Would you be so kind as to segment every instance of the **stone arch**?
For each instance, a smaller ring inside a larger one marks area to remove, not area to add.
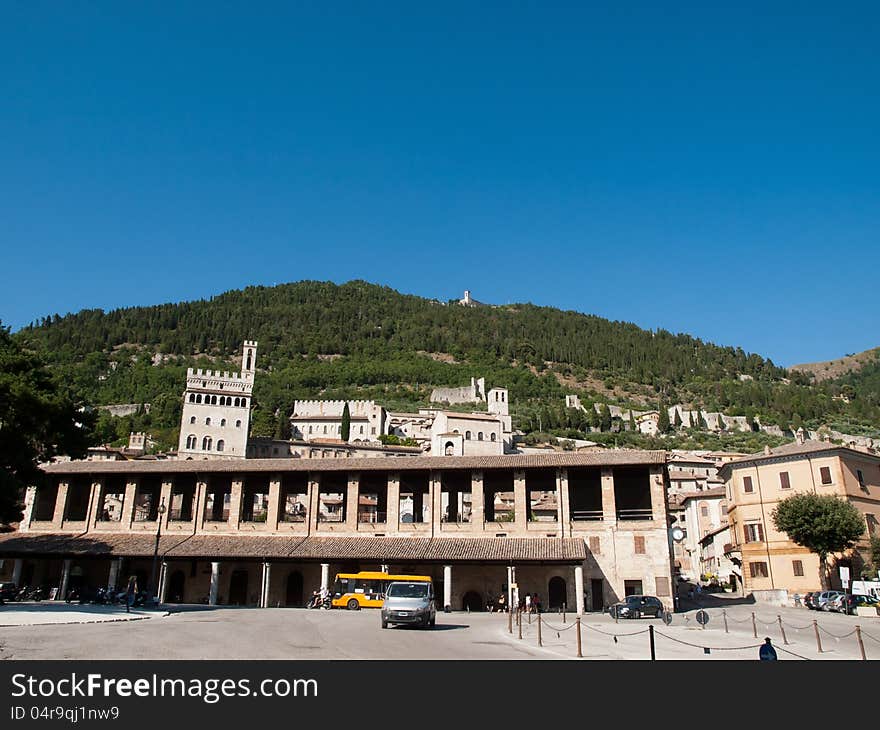
[[[477,591],[472,590],[465,593],[462,599],[462,610],[474,612],[480,612],[485,610],[485,602]]]
[[[548,583],[548,609],[553,610],[561,610],[567,601],[567,589],[566,582],[561,576],[553,576]]]
[[[166,603],[184,603],[185,578],[185,573],[181,570],[176,570],[170,575],[166,591]]]
[[[228,605],[247,605],[248,574],[248,570],[234,570],[230,576]]]
[[[303,585],[304,583],[302,573],[298,571],[292,571],[288,574],[286,584],[285,605],[289,607],[291,606],[300,607],[304,606],[303,593]]]
[[[450,441],[445,444],[444,451],[445,455],[449,456],[454,455],[454,443]]]

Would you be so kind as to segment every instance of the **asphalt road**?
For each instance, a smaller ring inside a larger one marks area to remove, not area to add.
[[[506,614],[439,613],[434,630],[397,627],[381,630],[378,611],[231,608],[198,606],[173,609],[171,614],[134,621],[62,625],[57,623],[0,627],[0,659],[398,659],[576,659],[577,645],[573,615],[543,614],[541,647],[538,643],[536,617],[523,617],[522,625],[509,632]],[[780,660],[861,659],[854,626],[860,625],[867,659],[880,659],[880,618],[862,618],[736,602],[732,600],[708,599],[703,603],[710,622],[702,629],[696,621],[697,605],[684,605],[689,610],[675,614],[669,627],[657,619],[623,620],[616,622],[607,614],[586,614],[581,625],[581,652],[587,660],[650,659],[649,625],[654,627],[655,656],[659,660],[755,660],[765,635],[771,637]],[[816,620],[823,652],[818,651],[812,620]],[[757,640],[750,616],[756,614]],[[5,605],[0,612],[22,610]],[[777,617],[782,617],[785,641]]]

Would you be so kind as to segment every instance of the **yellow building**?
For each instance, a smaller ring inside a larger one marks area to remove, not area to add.
[[[742,576],[746,593],[753,592],[758,598],[772,596],[774,591],[800,593],[821,588],[818,556],[788,540],[787,535],[776,530],[771,515],[777,504],[792,494],[806,492],[821,495],[836,495],[847,500],[865,516],[866,530],[855,550],[829,558],[829,566],[850,566],[852,578],[857,579],[863,556],[867,557],[869,537],[877,533],[877,521],[880,516],[880,453],[874,449],[858,449],[817,441],[805,441],[800,433],[797,442],[731,461],[718,472],[725,482],[729,507],[728,516],[731,528],[731,543],[724,552],[740,555],[742,563]],[[829,570],[831,587],[841,587],[838,570]]]

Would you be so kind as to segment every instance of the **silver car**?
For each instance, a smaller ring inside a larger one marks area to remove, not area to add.
[[[429,582],[414,582],[394,581],[387,585],[384,602],[381,611],[381,622],[383,630],[390,624],[410,624],[422,627],[434,627],[436,619],[436,612],[434,602],[433,585]]]

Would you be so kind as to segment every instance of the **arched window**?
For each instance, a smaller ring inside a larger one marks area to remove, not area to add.
[[[195,449],[197,445],[197,436],[192,434],[187,437],[186,448],[189,449]]]
[[[196,403],[202,404],[202,396],[201,394],[197,394],[196,399]]]
[[[490,434],[490,440],[493,442],[497,441],[496,440],[496,435],[494,432]]]
[[[309,434],[312,434],[313,432],[313,426],[310,425],[308,431]]]
[[[478,441],[482,441],[484,440],[484,436],[483,432],[478,432]]]
[[[454,444],[451,442],[447,442],[445,446],[445,455],[450,456],[454,455]]]
[[[212,444],[212,438],[208,436],[204,436],[202,443],[202,450],[207,451],[211,450]]]
[[[471,433],[469,430],[465,432],[465,440],[471,440]]]
[[[195,416],[191,416],[190,420],[190,424],[195,424],[196,422],[196,418]]]
[[[205,420],[205,425],[211,426],[211,418],[209,417],[208,416]]]
[[[247,355],[246,366],[246,370],[250,370],[251,369],[252,357],[252,351],[248,349]]]
[[[240,403],[240,399],[236,397],[234,400],[234,404],[232,404],[236,407],[238,407]]]
[[[236,428],[240,428],[242,424],[241,420],[237,420],[236,423]]]
[[[221,424],[220,422],[221,427],[225,427],[227,422],[225,418],[223,419],[221,419]]]
[[[191,393],[190,392],[189,398],[189,402],[194,403],[196,398],[195,394]]]
[[[217,451],[220,452],[224,451],[224,447],[225,445],[224,440],[220,439],[222,440],[218,440],[217,445]]]
[[[326,434],[327,434],[327,427],[326,423],[323,427],[323,433]]]
[[[452,432],[455,434],[459,434],[460,433],[458,429],[456,429]]]
[[[364,429],[363,425],[361,425],[359,431],[360,434],[362,434],[364,433]]]
[[[216,405],[217,403],[217,396],[212,396],[212,405]]]

